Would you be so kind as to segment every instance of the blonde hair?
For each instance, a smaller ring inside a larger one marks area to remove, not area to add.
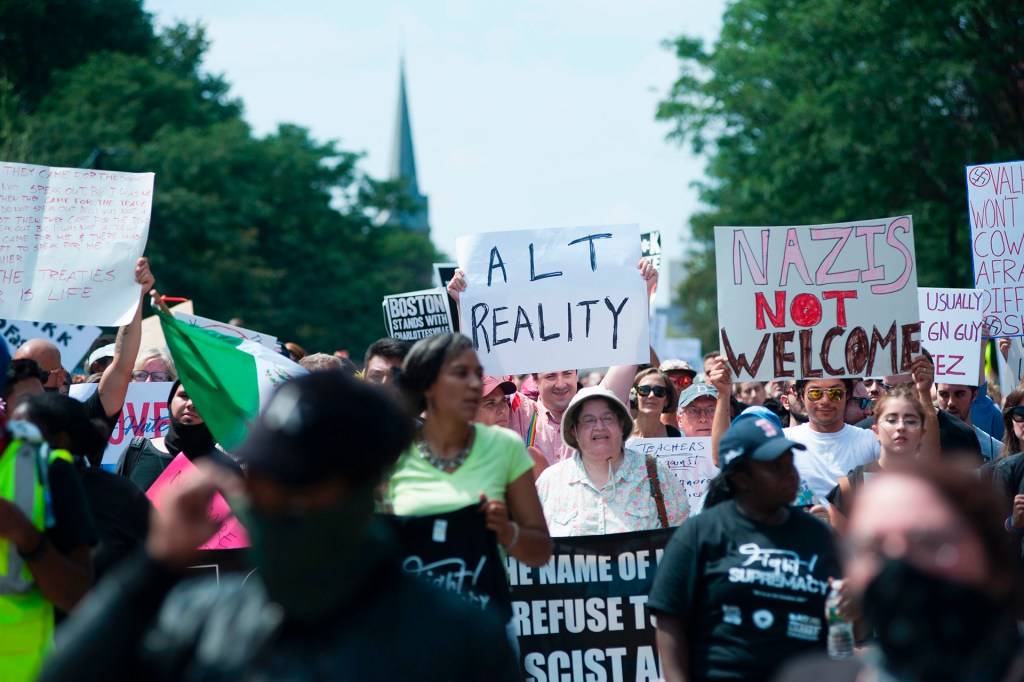
[[[153,347],[149,347],[141,350],[132,369],[137,370],[143,369],[148,362],[155,360],[161,360],[167,368],[173,380],[177,380],[177,374],[172,357],[166,348]]]

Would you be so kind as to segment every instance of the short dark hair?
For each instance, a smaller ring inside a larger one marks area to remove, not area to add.
[[[384,337],[373,342],[367,349],[364,358],[364,370],[372,357],[378,356],[396,359],[404,361],[412,347],[413,343],[407,340],[388,337]]]
[[[448,332],[435,335],[418,341],[414,344],[405,358],[398,382],[411,410],[417,415],[426,408],[425,393],[436,381],[444,364],[461,353],[475,348],[467,336],[456,333]]]
[[[45,384],[48,378],[47,374],[42,368],[37,361],[26,358],[18,359],[12,360],[7,372],[6,381],[0,389],[0,395],[5,399],[9,397],[13,391],[14,386],[19,382],[31,378],[37,378],[41,383]]]
[[[107,443],[96,424],[91,420],[89,412],[84,403],[56,392],[47,392],[24,397],[21,407],[27,411],[28,419],[35,424],[47,435],[66,433],[70,441],[70,449],[73,455],[84,457],[94,466],[98,466],[101,462]]]
[[[820,380],[838,380],[843,382],[847,398],[851,397],[855,386],[855,380],[850,378],[835,379],[831,377],[822,377]],[[811,381],[819,380],[820,379],[801,379],[795,381],[795,389],[798,395],[802,398],[807,384]]]

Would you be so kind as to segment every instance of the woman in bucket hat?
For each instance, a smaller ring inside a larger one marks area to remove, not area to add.
[[[646,530],[679,525],[688,515],[689,509],[686,494],[679,480],[664,464],[653,457],[646,457],[624,447],[624,442],[632,430],[633,424],[629,411],[613,392],[599,386],[581,389],[566,408],[561,423],[561,434],[565,443],[576,451],[574,456],[547,468],[536,481],[551,536],[583,536]]]

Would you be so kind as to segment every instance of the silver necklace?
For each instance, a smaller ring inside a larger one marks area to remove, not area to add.
[[[451,459],[440,457],[431,451],[425,439],[418,440],[416,444],[421,458],[436,468],[445,473],[450,473],[456,470],[465,462],[469,455],[472,448],[474,429],[471,424],[467,434],[466,441],[462,449]]]

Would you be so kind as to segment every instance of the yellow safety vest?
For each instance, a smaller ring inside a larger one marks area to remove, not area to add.
[[[52,637],[54,620],[53,607],[43,596],[36,585],[33,575],[18,552],[15,544],[0,537],[0,678],[5,681],[34,680]],[[40,469],[58,459],[73,462],[71,455],[65,450],[53,450],[45,462],[38,445],[21,440],[13,440],[0,456],[0,497],[13,502],[40,532],[44,532],[46,524],[46,490],[40,476]]]

